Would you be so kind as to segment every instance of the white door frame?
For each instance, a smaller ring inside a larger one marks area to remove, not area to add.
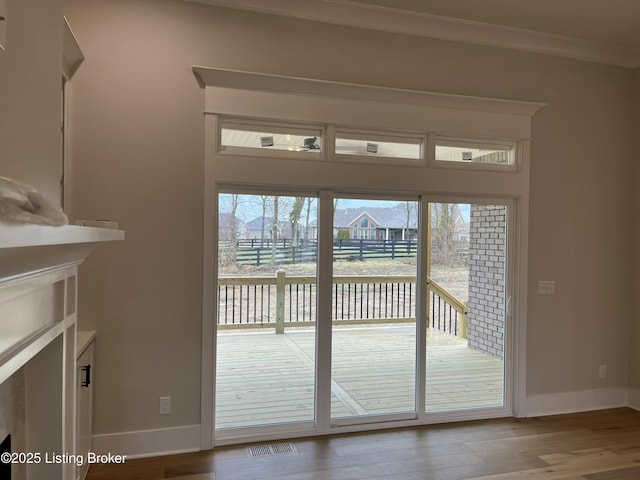
[[[215,203],[216,207],[220,191],[288,196],[298,193],[317,197],[319,206],[318,239],[316,354],[315,378],[316,412],[315,422],[305,422],[283,425],[267,425],[234,430],[234,435],[215,439],[215,365],[217,321],[209,324],[212,337],[203,337],[203,341],[213,339],[212,359],[210,364],[213,368],[212,374],[205,377],[211,380],[209,392],[203,390],[203,396],[211,393],[211,410],[207,412],[211,419],[210,437],[211,447],[251,441],[270,440],[348,432],[377,430],[383,428],[413,426],[454,421],[502,417],[513,415],[518,416],[516,406],[519,400],[518,349],[517,340],[522,332],[516,315],[505,318],[504,395],[505,405],[501,407],[439,412],[427,412],[425,407],[426,391],[426,333],[428,326],[428,314],[425,300],[426,294],[420,286],[426,282],[418,282],[416,286],[416,415],[398,414],[332,419],[330,407],[332,343],[332,324],[321,319],[332,319],[332,276],[333,264],[330,260],[333,256],[333,203],[335,198],[415,199],[420,201],[420,243],[417,266],[419,278],[426,278],[429,268],[427,250],[429,246],[427,239],[430,220],[427,207],[432,203],[462,203],[504,205],[508,208],[507,268],[506,296],[519,297],[517,290],[518,267],[517,263],[518,249],[516,238],[518,211],[516,199],[485,196],[436,195],[425,192],[418,196],[414,192],[398,193],[388,195],[357,193],[324,189],[317,191],[307,191],[295,185],[284,185],[278,188],[263,189],[246,186],[217,188]],[[217,266],[217,249],[212,249],[214,254],[208,265]],[[216,292],[217,271],[211,292]],[[214,303],[210,304],[212,313],[216,311],[214,294]],[[213,234],[217,237],[217,222],[211,222],[215,224]],[[518,302],[513,300],[515,310],[519,310]]]
[[[515,322],[512,342],[516,355],[513,361],[514,391],[512,414],[525,416],[526,355],[527,255],[529,188],[529,160],[531,117],[544,105],[539,103],[439,94],[253,73],[194,67],[194,72],[205,89],[204,230],[201,421],[200,432],[202,450],[213,447],[215,348],[215,286],[217,277],[216,254],[217,236],[216,227],[218,186],[222,184],[260,188],[297,187],[303,190],[416,195],[430,200],[444,194],[450,202],[460,198],[513,199],[511,230],[514,276],[513,305]],[[226,155],[218,149],[218,119],[221,115],[320,126],[326,134],[323,143],[325,154],[322,159],[303,161],[294,159],[263,158],[259,155]],[[331,139],[336,126],[361,130],[419,133],[428,139],[424,147],[426,161],[417,165],[395,165],[391,162],[342,162],[333,153]],[[435,140],[440,137],[503,142],[516,146],[517,160],[514,167],[506,170],[481,168],[477,166],[449,168],[434,161]],[[348,426],[339,431],[362,429],[357,426]],[[401,425],[417,424],[413,422],[397,422]],[[466,418],[461,414],[450,419]]]

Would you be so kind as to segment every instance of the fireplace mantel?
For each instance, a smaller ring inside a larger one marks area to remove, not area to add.
[[[0,312],[4,313],[0,323],[0,382],[12,375],[30,356],[27,351],[38,341],[56,335],[57,330],[66,327],[59,320],[69,317],[69,300],[61,319],[57,313],[46,311],[41,312],[29,311],[33,305],[48,302],[56,305],[68,298],[75,298],[75,276],[72,284],[66,285],[65,280],[70,274],[61,272],[76,268],[99,243],[125,239],[123,231],[97,228],[73,226],[52,227],[32,225],[9,225],[0,223]],[[33,292],[45,289],[47,285],[53,285],[53,291],[44,293],[42,298],[36,296],[22,306],[17,305],[20,299]],[[63,286],[66,292],[57,292],[56,285],[58,290]]]
[[[78,267],[95,247],[104,242],[124,240],[124,231],[74,226],[51,227],[30,225],[8,225],[0,222],[0,383],[18,378],[24,383],[23,398],[26,414],[24,425],[17,433],[28,452],[74,453],[75,449],[75,406]],[[26,466],[26,479],[31,480],[76,480],[75,464],[34,464]],[[12,434],[11,420],[3,422]]]
[[[27,275],[52,268],[57,268],[61,266],[81,263],[95,246],[102,242],[124,240],[124,232],[120,230],[74,226],[69,225],[58,227],[54,227],[31,225],[9,225],[0,223],[0,285],[17,276]]]

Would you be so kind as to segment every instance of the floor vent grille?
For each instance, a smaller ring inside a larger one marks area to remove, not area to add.
[[[288,455],[293,455],[298,453],[294,444],[290,443],[280,443],[276,444],[259,445],[247,448],[249,458],[257,458]]]

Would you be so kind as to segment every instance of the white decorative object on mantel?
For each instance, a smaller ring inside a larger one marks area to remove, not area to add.
[[[22,183],[16,180],[0,176],[0,222],[10,223],[46,225],[58,226],[67,224],[68,220],[62,209],[43,196],[40,192],[30,185]]]

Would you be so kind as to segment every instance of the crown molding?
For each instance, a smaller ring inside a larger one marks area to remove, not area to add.
[[[517,28],[403,10],[366,4],[352,0],[297,0],[293,3],[289,0],[183,0],[188,2],[289,17],[346,26],[459,42],[545,54],[622,67],[633,68],[640,66],[640,51],[634,48]]]

